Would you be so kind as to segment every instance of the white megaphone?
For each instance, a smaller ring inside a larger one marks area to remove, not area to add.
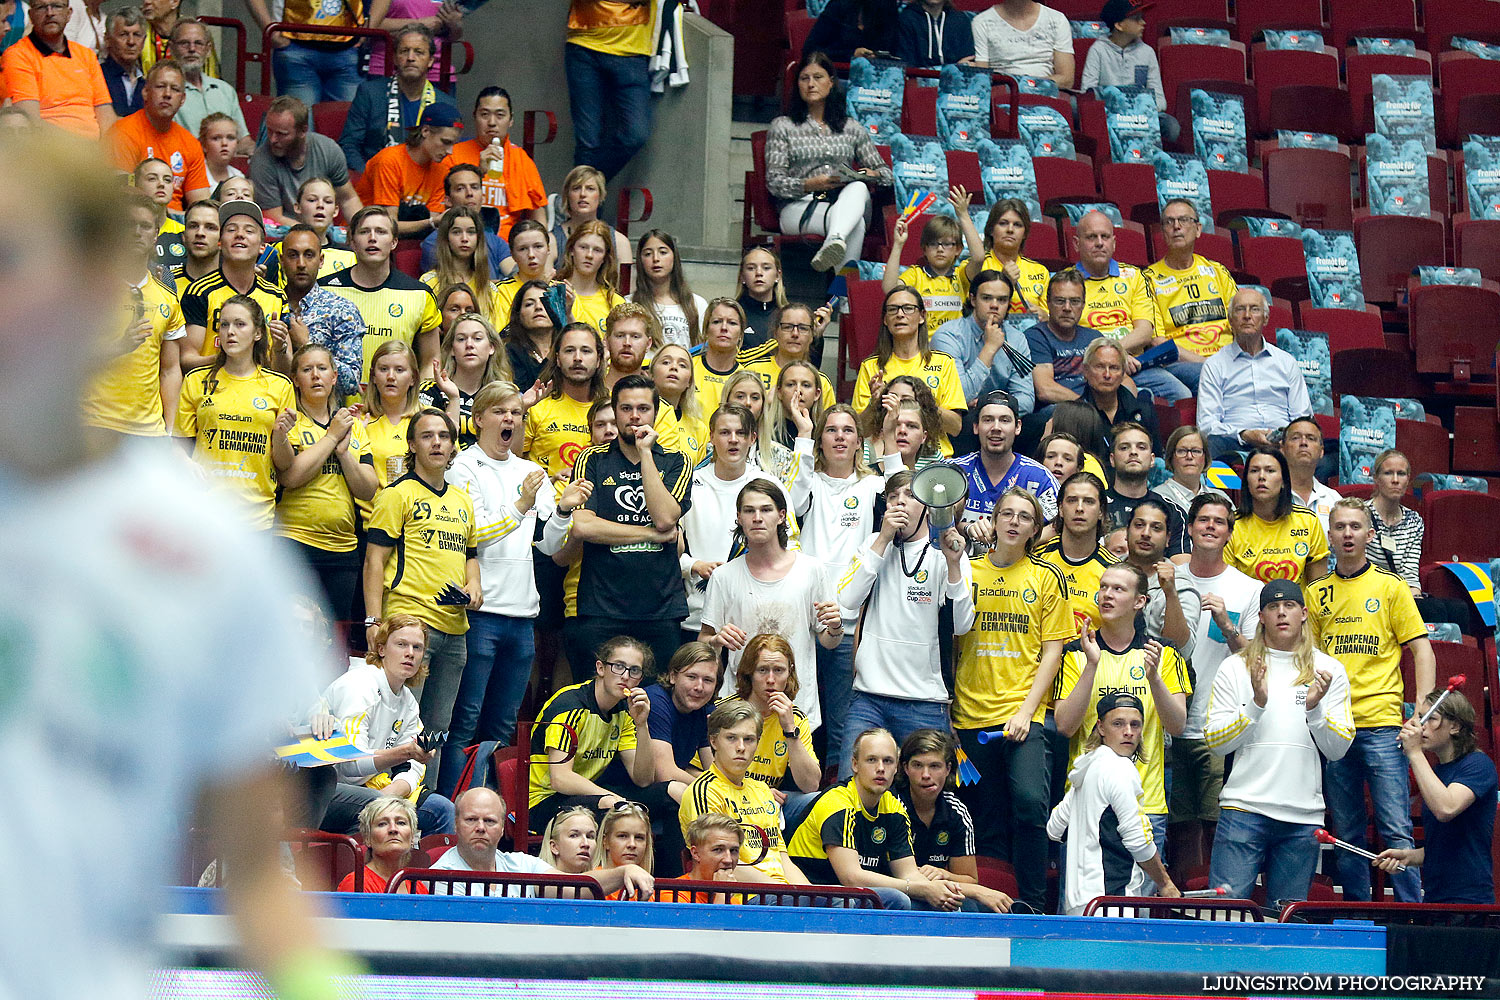
[[[954,523],[955,518],[952,506],[967,499],[967,478],[961,469],[949,463],[934,463],[915,473],[911,488],[914,498],[928,508],[929,535],[932,542],[937,542],[943,532]]]

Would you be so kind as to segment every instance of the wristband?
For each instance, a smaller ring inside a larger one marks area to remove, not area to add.
[[[364,622],[365,627],[372,627],[380,625],[381,621],[378,617],[370,616],[365,619]]]
[[[355,995],[352,978],[366,972],[361,964],[345,956],[327,950],[305,950],[288,957],[269,976],[277,996],[285,1000],[334,1000]]]
[[[784,737],[789,740],[795,740],[800,739],[800,728],[799,728],[783,732]]]
[[[556,513],[563,519],[569,518],[574,514],[574,509],[564,510],[560,507],[556,508]]]

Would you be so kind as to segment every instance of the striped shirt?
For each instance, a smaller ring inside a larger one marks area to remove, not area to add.
[[[1367,556],[1373,564],[1399,577],[1411,587],[1420,587],[1419,568],[1421,561],[1424,524],[1422,517],[1413,509],[1402,507],[1400,520],[1393,525],[1386,524],[1371,504],[1372,519],[1376,534],[1373,543],[1368,547]]]

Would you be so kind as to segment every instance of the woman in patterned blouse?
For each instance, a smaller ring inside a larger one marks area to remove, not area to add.
[[[1368,549],[1368,557],[1373,564],[1398,576],[1409,586],[1414,596],[1421,597],[1419,573],[1424,525],[1422,517],[1415,511],[1402,505],[1401,501],[1409,489],[1411,478],[1411,464],[1403,453],[1394,449],[1389,449],[1378,455],[1372,468],[1374,487],[1372,502],[1375,539]]]
[[[859,257],[872,207],[870,186],[891,184],[892,174],[880,156],[867,128],[846,114],[844,92],[835,75],[833,63],[823,52],[805,54],[798,68],[796,95],[792,98],[790,114],[773,120],[766,143],[767,186],[780,205],[780,229],[786,235],[814,234],[826,237],[811,261],[815,270],[833,270]]]

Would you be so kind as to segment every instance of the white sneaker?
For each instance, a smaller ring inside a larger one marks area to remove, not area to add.
[[[817,271],[826,271],[835,269],[843,263],[846,251],[846,241],[841,237],[835,235],[828,237],[813,257],[811,263],[812,268]]]

